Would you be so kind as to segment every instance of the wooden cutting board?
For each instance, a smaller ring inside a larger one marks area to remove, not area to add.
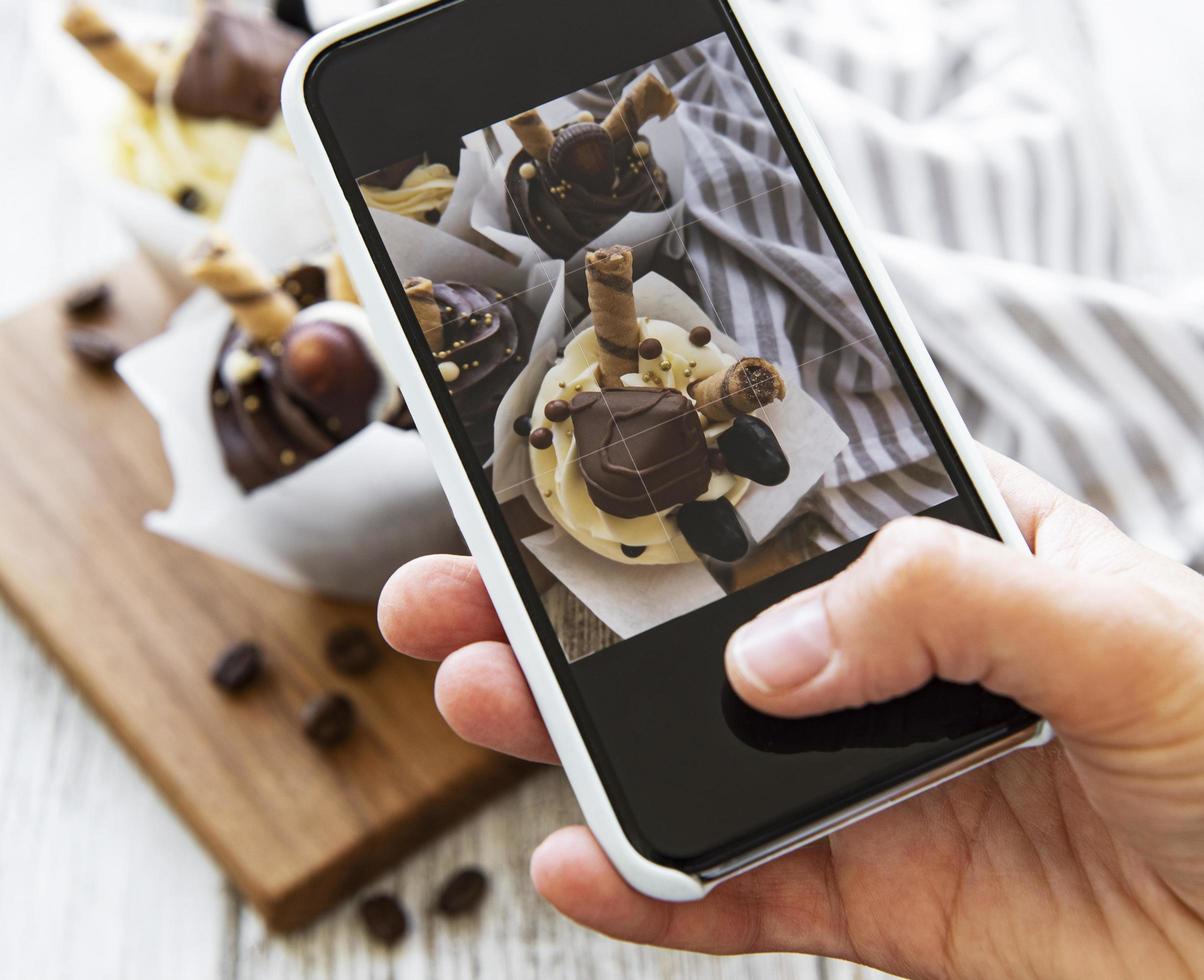
[[[353,624],[375,629],[373,609],[316,599],[274,586],[253,575],[150,534],[141,526],[144,513],[167,504],[172,488],[155,423],[116,376],[99,374],[80,365],[66,348],[67,317],[55,299],[0,326],[0,590],[269,924],[280,931],[303,926],[414,847],[520,776],[526,768],[461,742],[443,723],[432,702],[433,667],[391,655],[363,679],[334,674],[323,658],[324,639],[333,629]],[[160,330],[178,299],[143,259],[135,261],[109,276],[115,303],[97,329],[130,346]],[[350,739],[334,749],[321,750],[303,738],[297,716],[308,699],[329,689],[347,693],[358,707],[360,724]],[[212,660],[229,645],[248,638],[263,646],[269,669],[263,683],[235,698],[220,694],[207,679]]]

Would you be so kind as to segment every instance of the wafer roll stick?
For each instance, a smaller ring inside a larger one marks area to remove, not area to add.
[[[353,284],[341,255],[337,252],[331,254],[326,263],[326,286],[327,296],[330,300],[360,304],[359,296]]]
[[[664,119],[677,110],[678,102],[674,95],[655,74],[648,72],[641,76],[620,99],[601,124],[615,143],[634,139],[642,126],[654,116]]]
[[[622,376],[638,371],[640,334],[633,293],[633,257],[631,249],[625,246],[610,246],[587,254],[586,264],[589,305],[593,315],[598,358],[598,376],[602,387],[622,387]]]
[[[531,109],[509,119],[508,124],[520,141],[524,149],[531,157],[542,163],[547,163],[550,151],[555,137],[536,109]]]
[[[698,409],[709,419],[716,422],[730,421],[738,416],[751,414],[768,404],[785,397],[785,385],[776,367],[762,358],[745,358],[723,372],[717,373],[690,386],[689,393],[695,400]]]
[[[125,42],[99,12],[87,5],[72,5],[64,16],[63,26],[92,56],[104,69],[121,81],[135,93],[148,102],[153,101],[160,73],[145,57]]]
[[[196,282],[212,288],[230,308],[240,328],[260,343],[269,344],[282,338],[291,325],[299,309],[298,305],[252,257],[235,246],[223,236],[214,234],[183,262],[183,272]]]
[[[434,291],[433,283],[429,279],[418,277],[405,279],[404,288],[430,349],[436,353],[443,352],[445,343],[442,317]]]

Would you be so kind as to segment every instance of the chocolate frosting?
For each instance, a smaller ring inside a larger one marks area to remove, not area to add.
[[[443,321],[444,350],[436,353],[438,360],[453,363],[460,368],[459,376],[448,385],[458,412],[481,459],[492,456],[494,421],[503,396],[522,370],[534,339],[536,325],[533,317],[523,304],[488,287],[456,282],[434,284],[434,290]]]
[[[551,257],[567,259],[614,226],[631,212],[658,212],[671,204],[667,179],[650,152],[642,157],[634,152],[635,144],[647,141],[637,133],[634,140],[626,138],[606,148],[600,145],[603,138],[609,145],[610,137],[602,127],[591,123],[573,123],[559,128],[546,164],[522,150],[513,158],[504,181],[513,231],[528,236]],[[535,169],[530,181],[521,174],[527,164]]]
[[[711,477],[710,459],[702,425],[690,399],[674,389],[628,387],[578,394],[571,404],[580,467],[591,501],[604,513],[627,519],[646,516],[694,501],[708,490]]]
[[[269,347],[250,340],[234,323],[225,336],[211,383],[213,419],[227,469],[247,493],[300,469],[359,432],[370,422],[370,408],[385,382],[358,336],[341,324],[317,322],[300,329],[327,333],[336,339],[337,360],[342,367],[354,366],[354,380],[349,393],[320,382],[305,391],[312,378],[300,379],[287,369],[283,357],[286,348],[301,332],[296,328],[286,335],[282,344]],[[229,353],[239,348],[260,361],[259,375],[244,384],[224,376],[222,367]],[[319,266],[301,266],[284,276],[285,284],[305,280],[304,296],[313,304],[326,299],[325,279],[318,280]],[[399,415],[386,420],[399,425]]]
[[[194,43],[184,61],[173,92],[173,104],[180,114],[207,119],[229,118],[262,128],[267,127],[279,113],[281,84],[290,60],[307,38],[304,34],[277,20],[244,14],[216,4],[207,7]]]

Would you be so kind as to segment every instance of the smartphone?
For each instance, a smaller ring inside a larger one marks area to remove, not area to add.
[[[645,895],[692,901],[722,881],[1013,750],[1048,740],[1048,726],[1012,702],[977,687],[937,683],[895,702],[795,722],[769,718],[742,705],[724,680],[723,649],[734,630],[777,601],[840,573],[890,519],[921,513],[1026,547],[924,347],[858,222],[819,139],[736,0],[507,0],[441,0],[395,4],[321,34],[300,52],[285,81],[284,112],[296,146],[329,203],[351,274],[483,577],[589,824],[621,875]]]

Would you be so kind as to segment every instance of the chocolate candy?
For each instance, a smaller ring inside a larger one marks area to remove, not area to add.
[[[735,562],[745,557],[749,549],[749,542],[739,517],[732,503],[726,497],[711,501],[694,501],[684,506],[675,514],[679,530],[696,553],[724,562]]]
[[[655,360],[661,357],[663,350],[663,346],[661,342],[655,338],[646,338],[640,344],[638,349],[639,355],[642,359],[649,360]]]
[[[554,442],[554,436],[550,429],[540,427],[532,431],[529,437],[529,442],[532,447],[537,450],[545,450],[551,448]]]
[[[624,556],[630,559],[637,559],[643,555],[647,550],[646,546],[637,546],[621,545],[621,551]]]
[[[302,708],[301,721],[305,735],[315,744],[325,748],[334,747],[347,739],[354,730],[356,715],[353,703],[343,694],[329,692],[315,697]]]
[[[710,329],[705,326],[697,326],[692,328],[689,334],[689,340],[694,346],[703,347],[711,342],[712,336]]]
[[[592,192],[600,194],[609,192],[615,180],[615,148],[610,136],[601,126],[594,123],[579,122],[565,127],[558,132],[549,152],[548,162],[552,170],[563,180],[582,185]]]
[[[338,673],[349,676],[361,675],[368,672],[378,664],[381,658],[380,646],[366,630],[356,627],[349,627],[334,632],[327,638],[325,654],[328,664]]]
[[[70,330],[67,336],[68,346],[71,352],[81,364],[98,372],[108,372],[112,370],[116,362],[123,353],[123,349],[109,337],[91,330]]]
[[[694,500],[708,489],[711,477],[706,441],[701,423],[688,398],[673,389],[625,388],[579,394],[571,404],[580,456],[579,464],[591,500],[601,511],[623,519],[645,516]]]
[[[371,422],[371,410],[384,382],[373,358],[358,335],[347,326],[327,321],[317,321],[292,327],[285,336],[281,378],[288,392],[324,419],[338,419],[340,427],[356,432]]]
[[[404,908],[394,896],[383,893],[377,893],[366,898],[359,904],[359,914],[366,929],[373,938],[387,946],[394,946],[407,935],[409,928],[409,918]]]
[[[531,434],[532,428],[532,420],[530,416],[524,415],[515,420],[513,427],[515,433],[522,438],[526,438]]]
[[[764,421],[754,416],[737,416],[730,429],[719,437],[717,443],[728,471],[762,485],[776,486],[786,481],[790,472],[790,464],[780,444],[772,430]]]
[[[69,294],[63,302],[64,311],[73,319],[82,320],[95,318],[108,310],[111,304],[112,292],[107,283],[97,282],[80,287]]]
[[[183,63],[173,94],[174,107],[183,115],[209,119],[225,117],[264,129],[274,120],[279,110],[282,81],[289,62],[306,39],[305,35],[281,22],[238,12],[219,5],[210,5],[206,9],[195,41]]]
[[[488,882],[483,872],[476,868],[467,868],[456,873],[443,885],[435,902],[435,909],[441,914],[453,917],[463,915],[473,911],[481,904],[488,887]]]
[[[237,693],[246,689],[263,674],[263,655],[259,646],[252,642],[244,642],[236,645],[225,652],[213,665],[210,672],[210,678],[217,687],[228,693]]]
[[[561,399],[556,399],[551,401],[545,406],[544,413],[546,418],[553,423],[558,423],[566,421],[571,415],[569,403]]]
[[[176,193],[175,201],[178,206],[184,210],[195,213],[203,210],[204,204],[204,199],[198,190],[190,186],[185,186]]]

